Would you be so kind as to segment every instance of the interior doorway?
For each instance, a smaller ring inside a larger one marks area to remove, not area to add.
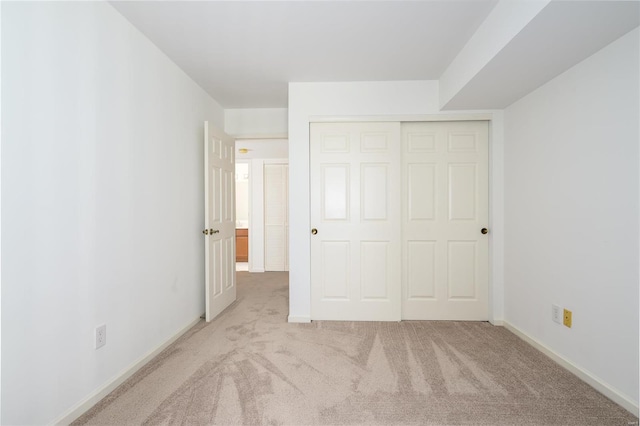
[[[288,161],[288,141],[284,139],[236,139],[236,201],[236,225],[238,253],[242,254],[244,238],[246,242],[246,263],[243,258],[236,260],[236,270],[254,273],[266,272],[265,264],[267,253],[266,246],[273,236],[280,236],[280,242],[288,244],[288,233],[279,232],[267,215],[274,212],[273,195],[273,191],[265,190],[265,176],[274,164],[286,165]],[[288,170],[283,168],[280,175],[282,184],[286,186],[279,192],[288,193]],[[280,207],[275,209],[283,215],[288,215],[288,199]],[[288,270],[288,255],[285,254],[287,268]]]

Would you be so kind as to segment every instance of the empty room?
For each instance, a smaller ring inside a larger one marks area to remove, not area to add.
[[[277,425],[637,425],[639,405],[640,263],[640,1],[534,0],[397,1],[0,1],[0,425],[134,425],[138,424]]]

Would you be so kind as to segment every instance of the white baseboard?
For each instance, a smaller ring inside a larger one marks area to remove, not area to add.
[[[503,320],[491,319],[490,318],[489,323],[495,326],[504,326],[504,322]]]
[[[636,416],[639,416],[639,408],[638,404],[608,384],[598,377],[576,365],[569,360],[560,355],[545,345],[511,324],[507,321],[503,321],[503,326],[520,338],[550,358],[558,364],[591,386],[598,391]]]
[[[291,323],[310,323],[311,321],[310,317],[308,316],[293,316],[289,315],[288,318],[288,322]]]
[[[249,271],[251,273],[264,273],[265,271],[265,269],[263,268],[250,268]]]
[[[126,368],[100,388],[71,408],[51,424],[58,425],[68,425],[85,413],[96,404],[145,365],[152,359],[165,349],[200,321],[200,316],[188,324],[163,343]]]

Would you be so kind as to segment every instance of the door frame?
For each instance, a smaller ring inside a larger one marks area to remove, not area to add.
[[[504,178],[503,146],[498,146],[497,141],[503,142],[502,112],[490,113],[435,114],[415,115],[384,115],[374,116],[368,115],[360,116],[356,115],[334,116],[310,116],[307,123],[348,122],[432,122],[457,121],[485,121],[489,122],[488,161],[489,187],[488,214],[489,238],[488,247],[488,284],[489,298],[488,302],[489,322],[493,325],[503,325],[504,275]],[[297,318],[289,316],[289,322],[307,322]],[[307,248],[310,259],[311,253],[311,242],[309,239]],[[307,280],[311,281],[311,268]],[[311,296],[309,291],[309,306],[311,306]],[[310,145],[311,139],[306,142]]]
[[[237,152],[234,166],[238,164],[246,164],[248,168],[249,173],[248,174],[247,186],[248,186],[247,192],[248,202],[248,216],[247,220],[248,238],[248,264],[250,269],[251,263],[251,234],[252,219],[251,221],[252,213],[252,164],[250,159],[238,159]],[[237,184],[234,191],[235,195],[234,201],[237,207]],[[236,258],[234,258],[234,265],[237,263]],[[236,230],[237,228],[237,216],[236,218]],[[236,217],[237,215],[237,209],[236,210]],[[237,151],[237,146],[235,149]],[[236,140],[234,137],[234,141]]]

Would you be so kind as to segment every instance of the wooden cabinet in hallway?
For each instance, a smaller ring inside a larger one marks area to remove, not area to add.
[[[236,229],[236,262],[248,262],[248,229],[244,228],[242,229]]]

